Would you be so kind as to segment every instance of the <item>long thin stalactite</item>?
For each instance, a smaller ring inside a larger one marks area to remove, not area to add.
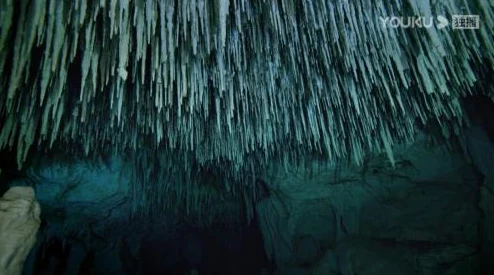
[[[131,151],[138,155],[168,157],[187,171],[192,171],[192,163],[227,163],[233,174],[247,167],[260,167],[273,157],[291,160],[317,153],[331,161],[350,157],[360,164],[367,152],[386,152],[390,160],[394,162],[393,147],[396,143],[413,141],[418,125],[437,120],[444,133],[457,132],[463,122],[460,98],[480,91],[472,88],[482,75],[481,66],[494,67],[494,4],[492,0],[453,1],[407,0],[306,1],[216,0],[212,1],[144,0],[57,1],[53,0],[0,0],[0,149],[15,150],[19,168],[24,163],[31,149],[48,150],[55,146],[80,147],[85,154],[100,151]],[[450,16],[464,13],[480,15],[481,28],[477,30],[453,30],[449,28],[386,28],[381,25],[380,16]],[[493,96],[492,86],[483,93]]]

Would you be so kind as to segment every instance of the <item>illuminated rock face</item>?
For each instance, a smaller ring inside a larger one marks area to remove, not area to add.
[[[40,207],[35,197],[34,190],[29,187],[11,187],[0,199],[0,274],[21,275],[25,260],[36,241],[36,237],[40,223]]]

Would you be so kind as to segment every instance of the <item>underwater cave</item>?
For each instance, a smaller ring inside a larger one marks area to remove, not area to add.
[[[0,275],[187,274],[331,275],[412,274],[464,275],[494,273],[494,2],[490,0],[351,0],[73,0],[0,0]]]

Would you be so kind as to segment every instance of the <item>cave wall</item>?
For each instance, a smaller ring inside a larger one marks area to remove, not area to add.
[[[25,268],[27,274],[79,273],[146,273],[146,268],[192,272],[206,270],[228,274],[264,268],[264,272],[291,273],[347,274],[418,273],[447,274],[494,270],[485,264],[494,260],[494,181],[493,114],[477,117],[480,121],[460,134],[468,124],[464,97],[476,98],[470,107],[470,118],[494,98],[491,78],[494,61],[494,4],[493,0],[456,1],[373,1],[224,1],[78,1],[71,3],[52,0],[3,0],[0,34],[0,92],[0,157],[8,150],[9,160],[0,159],[0,169],[13,170],[0,179],[0,192],[9,186],[33,186],[42,207],[43,220],[38,241]],[[449,31],[453,26],[398,28],[381,26],[382,16],[414,14],[445,19],[463,11],[480,16],[482,27],[477,31]],[[454,139],[452,143],[429,144],[429,136],[416,136],[429,125],[435,125],[434,135]],[[252,261],[236,262],[236,258],[248,258],[255,254],[262,255]],[[236,244],[229,251],[225,254],[225,242]],[[234,230],[249,230],[248,239]],[[164,255],[164,261],[152,258],[154,254]],[[49,158],[43,154],[63,150]],[[220,251],[212,258],[208,251]]]
[[[25,266],[24,274],[147,274],[152,270],[174,270],[180,274],[221,268],[216,274],[241,274],[250,267],[248,275],[261,271],[268,274],[486,274],[493,251],[494,198],[493,193],[494,145],[482,127],[472,126],[454,142],[435,143],[425,134],[418,136],[415,142],[396,146],[394,169],[385,154],[368,156],[360,167],[344,162],[331,163],[314,159],[299,163],[273,162],[258,179],[266,189],[254,204],[255,214],[250,226],[257,228],[262,236],[243,237],[234,228],[240,227],[237,220],[227,220],[232,214],[245,215],[239,210],[244,203],[232,199],[218,200],[216,206],[229,215],[217,216],[209,226],[199,227],[185,217],[183,213],[171,210],[154,217],[132,215],[133,205],[130,194],[132,164],[120,156],[88,161],[59,158],[48,158],[27,169],[25,177],[11,181],[8,185],[34,185],[37,198],[41,204],[43,221],[37,242]],[[242,269],[234,267],[235,257],[244,258]],[[252,258],[254,249],[258,255],[265,253],[267,257]],[[226,244],[233,244],[228,253],[224,253]],[[220,259],[207,251],[219,251]]]
[[[244,209],[245,201],[232,199],[227,190],[218,191],[209,191],[214,203],[214,208],[199,210],[185,208],[185,201],[179,208],[169,208],[152,215],[136,212],[137,204],[147,204],[149,198],[144,197],[139,201],[133,200],[131,182],[136,179],[133,174],[137,168],[123,156],[115,155],[92,159],[68,157],[61,154],[49,156],[39,155],[20,177],[8,182],[8,186],[33,186],[42,209],[42,225],[39,231],[38,238],[25,264],[24,271],[25,275],[72,274],[194,274],[200,269],[204,274],[251,274],[267,263],[263,252],[262,237],[254,220],[246,219]],[[197,219],[199,213],[209,214],[211,218]],[[170,200],[170,192],[162,195],[164,201]],[[199,187],[195,192],[207,192]],[[150,187],[161,183],[148,183]],[[235,219],[229,218],[236,215]]]
[[[257,209],[268,255],[279,267],[277,274],[489,274],[492,251],[493,199],[490,179],[494,166],[493,144],[481,128],[472,126],[461,143],[454,148],[445,144],[433,145],[425,135],[412,144],[399,146],[396,151],[396,169],[392,168],[384,155],[367,159],[361,167],[354,167],[343,164],[329,165],[319,162],[301,166],[286,166],[278,164],[266,174],[265,178],[271,185],[271,196],[259,203]]]

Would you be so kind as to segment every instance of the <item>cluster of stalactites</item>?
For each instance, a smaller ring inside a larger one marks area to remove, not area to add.
[[[494,62],[493,2],[486,0],[462,1],[397,0],[315,1],[286,0],[278,1],[216,0],[212,1],[142,0],[57,1],[53,0],[0,0],[0,118],[3,125],[0,131],[0,148],[15,148],[19,167],[23,163],[31,146],[51,147],[54,143],[77,144],[88,153],[108,146],[118,150],[147,148],[192,155],[199,162],[224,159],[242,167],[246,155],[265,160],[280,152],[319,153],[331,159],[349,157],[361,162],[365,151],[385,150],[393,161],[392,147],[397,142],[413,140],[416,121],[438,120],[444,131],[452,131],[461,124],[460,96],[473,92],[471,88],[478,78],[476,67],[480,62]],[[384,28],[379,17],[394,15],[427,16],[461,14],[465,12],[481,15],[480,30],[454,31],[450,28]]]
[[[179,155],[143,152],[132,157],[132,188],[129,194],[132,199],[132,206],[131,213],[132,217],[155,216],[160,217],[162,213],[171,211],[186,220],[200,226],[207,226],[217,222],[222,222],[236,224],[248,223],[254,218],[254,204],[265,195],[265,188],[250,175],[252,171],[243,171],[243,179],[235,178],[231,170],[225,168],[231,166],[227,163],[222,163],[222,169],[217,169],[218,165],[213,162],[201,165],[195,161],[190,159],[185,161]],[[188,172],[179,164],[186,162],[192,165]]]

